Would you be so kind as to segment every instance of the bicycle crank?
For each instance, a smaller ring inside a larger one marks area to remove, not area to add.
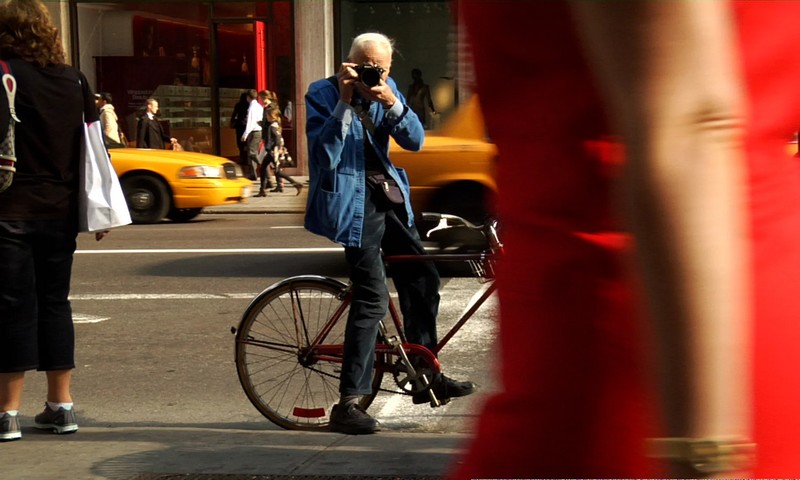
[[[421,356],[416,356],[410,355],[408,361],[413,363],[414,374],[410,372],[403,358],[399,358],[395,361],[392,373],[393,378],[396,384],[404,394],[411,395],[430,390],[431,386],[431,382],[434,377],[434,369],[427,359]]]

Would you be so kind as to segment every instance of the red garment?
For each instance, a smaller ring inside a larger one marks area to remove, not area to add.
[[[643,354],[647,351],[643,323],[624,264],[626,238],[613,214],[610,192],[615,166],[597,155],[597,142],[609,135],[601,101],[573,30],[567,2],[466,2],[458,3],[472,41],[479,95],[490,135],[499,148],[499,208],[507,254],[499,272],[501,378],[505,389],[488,400],[480,417],[475,438],[461,464],[454,472],[455,478],[540,477],[649,477],[658,475],[660,466],[644,455],[644,438],[660,435],[655,396],[646,384]],[[797,430],[800,389],[793,371],[800,365],[800,329],[790,323],[800,319],[800,299],[793,281],[800,269],[800,177],[796,162],[785,153],[785,143],[800,123],[796,89],[800,88],[800,61],[794,61],[800,30],[794,23],[800,19],[800,2],[739,2],[735,5],[750,105],[747,144],[752,205],[755,312],[755,436],[759,449],[758,476],[800,476],[800,443],[789,435]]]
[[[749,122],[746,146],[751,190],[755,310],[754,315],[754,425],[759,463],[755,473],[757,477],[800,477],[800,443],[797,436],[800,429],[800,385],[797,381],[797,369],[800,364],[800,297],[794,281],[800,271],[800,176],[797,159],[788,157],[785,144],[800,125],[800,62],[793,61],[800,38],[797,20],[800,16],[800,1],[742,1],[734,3],[739,34],[740,50],[748,92]]]

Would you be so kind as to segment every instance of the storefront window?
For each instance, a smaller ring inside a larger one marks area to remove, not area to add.
[[[128,139],[135,140],[137,119],[143,112],[146,99],[153,96],[160,102],[162,124],[171,136],[177,137],[185,149],[238,158],[236,135],[229,125],[233,108],[243,90],[252,88],[282,91],[287,99],[293,98],[293,50],[283,48],[294,44],[290,2],[140,2],[123,1],[119,2],[78,2],[75,26],[78,30],[79,64],[96,91],[110,93]],[[290,13],[279,18],[274,14],[285,11]]]
[[[435,109],[442,115],[425,127],[432,128],[452,111],[458,100],[458,38],[456,22],[449,1],[400,1],[396,2],[357,0],[342,0],[340,11],[340,49],[343,57],[347,55],[352,39],[358,34],[369,31],[377,31],[385,34],[394,40],[396,49],[390,74],[404,95],[409,94],[409,86],[412,81],[412,69],[420,69],[424,83],[429,84]]]

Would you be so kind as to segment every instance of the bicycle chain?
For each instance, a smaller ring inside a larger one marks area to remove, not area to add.
[[[411,396],[414,394],[400,390],[392,390],[384,388],[379,387],[377,391],[388,393],[399,394],[404,395]],[[339,377],[330,373],[308,366],[309,367],[304,367],[310,370],[325,376],[338,379]]]

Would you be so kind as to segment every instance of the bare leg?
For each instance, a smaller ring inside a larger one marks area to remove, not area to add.
[[[19,410],[23,390],[24,378],[25,372],[15,372],[13,373],[0,373],[0,411]]]
[[[47,399],[48,401],[58,403],[69,403],[73,401],[70,392],[70,387],[72,372],[72,370],[58,370],[54,371],[46,371],[48,388]]]

